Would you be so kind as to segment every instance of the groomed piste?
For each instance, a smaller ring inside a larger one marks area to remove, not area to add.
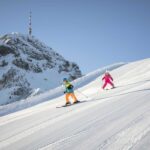
[[[53,91],[49,91],[41,95],[32,97],[28,100],[28,104],[33,107],[27,108],[27,102],[23,101],[19,103],[11,104],[7,106],[1,106],[0,111],[1,116],[0,119],[0,149],[3,150],[74,150],[149,150],[150,146],[150,68],[150,59],[139,60],[141,61],[132,62],[110,70],[110,72],[113,77],[116,88],[109,90],[102,90],[102,74],[100,75],[100,71],[91,73],[91,79],[88,75],[88,78],[84,77],[84,81],[80,79],[74,82],[76,95],[80,101],[86,101],[86,102],[68,107],[57,109],[56,107],[64,104],[65,100],[64,95],[61,94],[63,87],[54,90],[56,96],[52,96]],[[36,103],[36,98],[39,103]],[[19,112],[19,105],[21,109]]]

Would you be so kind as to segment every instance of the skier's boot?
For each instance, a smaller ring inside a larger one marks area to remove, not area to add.
[[[65,106],[71,105],[71,103],[70,102],[66,102]]]
[[[113,85],[113,87],[111,89],[117,88]]]
[[[75,104],[76,104],[80,102],[81,101],[76,100],[76,101],[72,103]]]

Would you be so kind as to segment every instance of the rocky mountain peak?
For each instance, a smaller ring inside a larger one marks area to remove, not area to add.
[[[54,88],[59,85],[63,77],[68,77],[71,81],[81,76],[81,72],[77,64],[64,59],[61,55],[51,48],[47,46],[39,40],[32,36],[15,33],[7,34],[0,37],[0,90],[0,94],[4,94],[4,100],[0,102],[0,104],[4,104],[24,98],[28,97],[30,95],[38,88],[40,92],[47,90],[51,88]]]

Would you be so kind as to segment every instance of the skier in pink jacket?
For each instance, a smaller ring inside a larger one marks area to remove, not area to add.
[[[112,81],[113,81],[113,79],[111,75],[110,75],[108,71],[107,70],[103,78],[101,79],[104,80],[105,83],[104,84],[102,88],[105,89],[106,85],[109,84],[113,87],[111,88],[115,88],[115,87]]]

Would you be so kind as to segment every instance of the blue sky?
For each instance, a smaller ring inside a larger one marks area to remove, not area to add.
[[[103,66],[118,62],[128,62],[141,59],[150,57],[150,0],[0,0],[0,35],[13,32],[28,33],[28,19],[29,11],[32,10],[33,16],[32,21],[33,31],[33,35],[42,41],[47,45],[51,47],[64,56],[65,58],[78,64],[84,74],[91,71]]]

